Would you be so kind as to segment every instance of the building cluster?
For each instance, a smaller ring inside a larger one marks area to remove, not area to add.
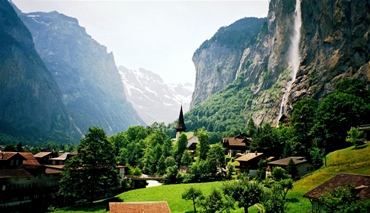
[[[55,198],[58,194],[59,187],[59,183],[66,160],[76,155],[78,151],[63,153],[59,155],[52,151],[43,151],[45,152],[40,152],[34,155],[29,152],[0,152],[0,207],[14,206],[31,202],[38,199],[43,200],[47,200]],[[117,168],[122,179],[124,178],[124,166],[118,166]]]

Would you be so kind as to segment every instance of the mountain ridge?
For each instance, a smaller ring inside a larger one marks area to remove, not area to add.
[[[17,16],[16,12],[7,0],[1,0],[0,11],[1,9],[0,20],[1,29],[0,31],[1,49],[0,60],[0,86],[2,94],[0,101],[0,119],[2,136],[1,140],[4,142],[10,142],[24,139],[35,142],[56,139],[66,142],[74,142],[73,137],[77,137],[81,135],[74,125],[68,112],[62,102],[62,96],[58,86],[54,80],[51,74],[39,56],[35,49],[31,34],[19,17]]]

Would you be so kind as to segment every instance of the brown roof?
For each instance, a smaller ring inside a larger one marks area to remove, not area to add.
[[[0,160],[7,160],[20,153],[16,152],[0,152]]]
[[[230,138],[223,138],[222,141],[224,143],[228,143],[230,147],[231,146],[246,146],[245,139],[238,138],[232,137]]]
[[[157,202],[110,202],[109,205],[110,213],[171,213],[170,209],[166,201],[159,201]]]
[[[241,162],[246,162],[251,160],[255,158],[263,155],[263,153],[246,153],[248,154],[244,154],[234,160]]]
[[[330,191],[331,190],[340,186],[344,187],[348,184],[355,184],[355,187],[358,192],[357,197],[358,197],[365,200],[369,200],[370,198],[370,176],[365,175],[353,174],[348,174],[340,173],[334,177],[315,188],[303,195],[303,197],[309,198],[312,199],[317,199],[322,195]]]
[[[48,174],[61,174],[62,172],[62,170],[50,168],[46,168],[45,173]]]
[[[23,161],[23,165],[40,165],[38,161],[36,159],[32,153],[28,152],[20,152],[19,154],[23,156],[26,159],[24,160]]]
[[[293,161],[296,165],[299,164],[307,162],[308,161],[304,158],[306,157],[298,156],[293,156],[291,157],[285,158],[274,161],[269,162],[268,164],[271,165],[283,166],[287,166],[291,158]]]
[[[6,178],[5,179],[9,178],[22,177],[33,177],[30,173],[23,169],[0,169],[0,179]]]
[[[52,152],[40,152],[36,154],[33,156],[36,158],[42,158],[48,155],[52,154]]]

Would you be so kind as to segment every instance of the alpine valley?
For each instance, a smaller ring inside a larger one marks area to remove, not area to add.
[[[1,92],[0,105],[1,142],[17,141],[25,139],[35,141],[44,140],[78,141],[89,126],[99,126],[105,129],[110,135],[126,129],[131,125],[142,125],[158,122],[174,122],[182,101],[185,111],[189,103],[190,109],[184,116],[188,132],[203,127],[210,132],[229,132],[233,134],[243,130],[251,117],[257,125],[265,123],[277,124],[282,115],[291,113],[295,103],[302,98],[308,97],[320,100],[334,90],[334,85],[343,78],[356,78],[370,83],[370,0],[364,0],[270,0],[268,16],[264,18],[244,18],[218,30],[212,38],[204,42],[194,53],[193,60],[196,71],[196,79],[190,103],[191,84],[172,87],[164,83],[160,77],[145,69],[131,70],[123,66],[117,67],[112,53],[107,53],[107,49],[89,36],[75,18],[68,17],[57,12],[43,13],[39,12],[24,14],[13,5],[13,9],[8,0],[0,0],[0,51],[0,88]]]

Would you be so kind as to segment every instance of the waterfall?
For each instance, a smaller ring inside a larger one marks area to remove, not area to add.
[[[291,38],[291,44],[289,52],[290,60],[289,64],[292,70],[291,76],[291,80],[287,83],[286,90],[284,94],[281,102],[279,114],[278,119],[280,119],[282,115],[286,112],[287,108],[287,103],[288,97],[290,93],[293,82],[296,80],[296,76],[299,68],[300,60],[299,47],[301,35],[300,30],[301,32],[301,0],[296,0],[295,14],[294,19],[294,30],[293,34]]]

